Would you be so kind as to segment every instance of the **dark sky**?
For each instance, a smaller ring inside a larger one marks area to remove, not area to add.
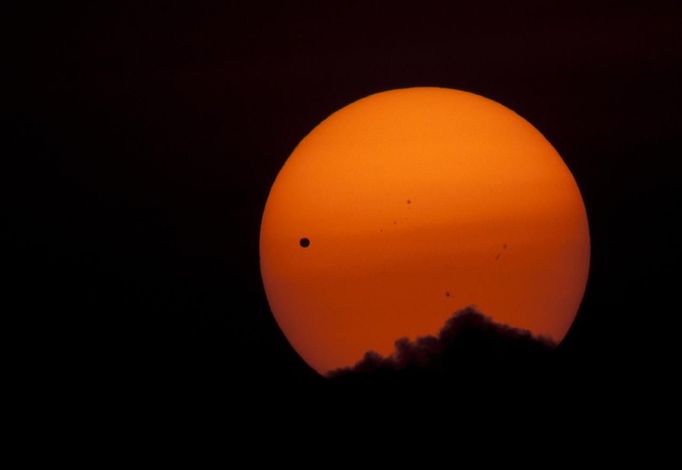
[[[268,310],[258,268],[259,222],[271,183],[297,142],[329,113],[368,94],[399,87],[440,86],[473,91],[510,107],[535,125],[561,153],[580,186],[588,212],[592,239],[592,267],[585,300],[572,330],[561,347],[563,363],[577,381],[649,382],[667,352],[663,333],[679,308],[670,305],[679,258],[679,181],[682,42],[680,2],[602,2],[599,7],[549,2],[445,3],[343,2],[289,6],[244,2],[184,3],[139,1],[81,7],[47,6],[37,11],[10,12],[9,86],[2,101],[2,159],[7,223],[4,266],[10,276],[4,308],[22,345],[17,354],[31,358],[38,371],[58,371],[55,381],[117,373],[134,383],[172,380],[221,391],[326,387],[289,347]]]

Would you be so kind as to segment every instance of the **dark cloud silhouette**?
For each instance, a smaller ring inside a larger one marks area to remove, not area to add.
[[[471,306],[455,313],[445,324],[437,336],[425,336],[412,341],[404,337],[396,341],[395,350],[390,356],[384,357],[373,351],[367,352],[362,360],[352,367],[334,370],[327,375],[330,379],[341,382],[384,381],[403,381],[412,379],[456,382],[471,378],[501,377],[524,372],[536,372],[546,367],[554,352],[555,344],[547,338],[533,336],[530,332],[495,323]]]

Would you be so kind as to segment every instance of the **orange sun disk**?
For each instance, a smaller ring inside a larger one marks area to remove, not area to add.
[[[379,93],[352,103],[328,117],[300,142],[277,176],[267,200],[260,233],[260,262],[266,295],[277,322],[297,352],[320,374],[356,363],[369,349],[389,355],[397,338],[435,334],[455,311],[472,304],[493,320],[561,341],[571,326],[583,296],[588,274],[590,250],[587,216],[580,192],[567,166],[549,142],[527,121],[498,103],[467,92],[438,88],[411,88]]]

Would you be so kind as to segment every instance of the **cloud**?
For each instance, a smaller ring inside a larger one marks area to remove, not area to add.
[[[328,377],[336,382],[395,381],[401,382],[412,379],[446,381],[455,382],[475,376],[481,378],[492,377],[501,378],[510,374],[514,375],[546,369],[555,349],[555,344],[547,338],[533,336],[528,330],[522,330],[496,323],[473,308],[468,307],[455,313],[445,324],[437,336],[425,336],[412,341],[404,337],[395,342],[395,351],[386,358],[373,351],[367,352],[362,360],[352,367],[338,369],[329,373]]]

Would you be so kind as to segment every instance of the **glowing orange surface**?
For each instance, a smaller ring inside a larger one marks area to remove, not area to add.
[[[582,298],[588,275],[590,245],[586,213],[577,184],[558,153],[532,125],[504,106],[474,94],[441,88],[411,88],[379,93],[360,100],[332,114],[303,139],[282,168],[272,188],[264,211],[260,239],[260,264],[267,297],[278,324],[301,357],[320,373],[355,363],[369,350],[390,354],[396,339],[436,333],[456,310],[472,304],[494,320],[562,341],[573,321]],[[300,240],[307,237],[311,245],[302,248]]]

